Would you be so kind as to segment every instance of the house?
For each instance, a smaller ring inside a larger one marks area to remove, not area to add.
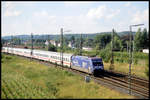
[[[55,46],[57,46],[57,45],[56,41],[52,40],[51,39],[48,43],[48,40],[46,40],[45,45],[48,45],[49,43]]]
[[[49,44],[47,40],[46,39],[45,45],[49,46],[47,45]]]
[[[25,40],[24,45],[31,44],[31,41],[29,40],[27,41],[26,42]]]
[[[149,53],[149,49],[143,49],[142,52],[145,53]]]
[[[61,47],[61,43],[58,43],[57,46],[60,47]]]
[[[69,42],[68,47],[73,48],[74,48],[74,46],[73,42]]]
[[[88,51],[92,51],[93,48],[86,47],[82,47],[83,50]]]
[[[56,41],[52,40],[50,40],[50,43],[55,46],[57,45]]]

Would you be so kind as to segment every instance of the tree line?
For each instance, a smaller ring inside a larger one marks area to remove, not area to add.
[[[112,39],[111,32],[107,33],[103,33],[97,34],[94,38],[86,37],[87,36],[82,37],[82,39],[78,36],[79,37],[75,37],[74,35],[69,37],[69,38],[64,36],[64,43],[63,45],[64,49],[68,50],[69,49],[68,45],[70,41],[76,49],[80,48],[81,42],[82,40],[82,46],[86,47],[90,47],[94,49],[95,50],[101,50],[112,47],[111,46],[111,41]],[[143,49],[149,48],[149,31],[148,33],[146,28],[145,27],[142,31],[140,27],[136,33],[132,35],[132,40],[134,41],[134,50],[137,51],[141,51]],[[114,45],[113,43],[114,50],[122,51],[125,50],[129,49],[129,34],[128,34],[121,36],[115,31],[114,34]],[[10,38],[10,40],[1,39],[2,42],[1,43],[2,45],[6,43],[7,42],[13,43],[15,45],[20,45],[22,44],[22,40],[19,38],[14,37],[12,41]],[[39,47],[42,43],[44,45],[46,41],[47,40],[41,39],[33,39],[34,45],[40,44]],[[57,51],[57,48],[50,44],[48,50]],[[60,43],[60,39],[56,39],[58,40],[54,40],[58,43]],[[133,44],[131,45],[132,47],[133,45]],[[30,39],[29,40],[30,42]],[[53,49],[50,49],[51,48]]]

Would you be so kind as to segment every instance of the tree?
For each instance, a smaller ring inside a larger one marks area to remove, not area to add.
[[[104,62],[109,62],[111,57],[111,43],[108,43],[105,49],[101,49],[99,54],[101,58],[102,58]]]
[[[50,44],[48,46],[48,51],[52,51],[56,52],[57,50],[57,49],[54,45]]]
[[[113,48],[117,50],[122,50],[123,46],[122,41],[120,37],[117,33],[117,32],[114,31],[114,41]]]
[[[141,28],[139,28],[135,35],[135,40],[134,38],[135,44],[135,50],[137,50],[137,52],[140,48],[141,50],[141,39],[142,35]]]
[[[144,48],[148,48],[149,43],[147,43],[148,38],[147,35],[148,37],[147,29],[145,27],[142,33],[142,37],[140,38],[142,38],[141,42],[141,46]]]
[[[17,45],[20,45],[21,43],[21,39],[20,39],[16,37],[13,38],[13,43]]]
[[[75,37],[73,36],[71,36],[70,41],[72,41],[72,43],[75,43]]]
[[[141,29],[140,27],[136,33],[134,41],[135,41],[135,50],[137,50],[137,51],[141,49],[148,48],[149,46],[148,39],[148,35],[147,30],[145,27],[144,29],[141,33]]]
[[[96,35],[96,37],[94,39],[95,46],[99,47],[99,50],[105,48],[107,44],[111,41],[111,34],[98,34],[100,35]]]
[[[120,49],[118,50],[122,49],[123,45],[122,47],[122,42],[119,37],[115,36],[114,37],[114,44],[113,48],[116,49]]]

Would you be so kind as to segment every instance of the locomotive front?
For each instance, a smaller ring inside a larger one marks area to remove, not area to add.
[[[104,70],[104,67],[103,62],[101,58],[94,58],[90,59],[92,60],[93,69],[93,73],[94,75],[103,74]]]

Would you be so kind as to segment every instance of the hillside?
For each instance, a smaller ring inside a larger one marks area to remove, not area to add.
[[[34,37],[32,38],[37,39],[45,39],[43,40],[48,39],[49,36],[52,41],[53,40],[57,40],[60,39],[60,35],[48,35],[50,36],[46,35],[47,34],[43,35],[34,35]],[[83,33],[82,36],[84,38],[89,37],[87,38],[92,39],[98,34],[103,34],[101,33],[105,34],[109,34],[112,32],[102,32],[98,33],[92,33],[86,34],[88,33]],[[80,35],[82,34],[77,33],[73,34],[71,33],[69,34],[65,34],[64,37],[68,39],[70,39],[70,37],[75,36],[75,38],[80,38]],[[15,37],[25,40],[31,39],[31,35],[17,35],[12,37]],[[121,32],[116,33],[120,36],[126,35],[130,32],[128,31],[124,31],[122,32]],[[3,37],[1,38],[3,39],[11,39],[11,36],[5,36]],[[131,32],[134,34],[135,34],[135,32]]]

